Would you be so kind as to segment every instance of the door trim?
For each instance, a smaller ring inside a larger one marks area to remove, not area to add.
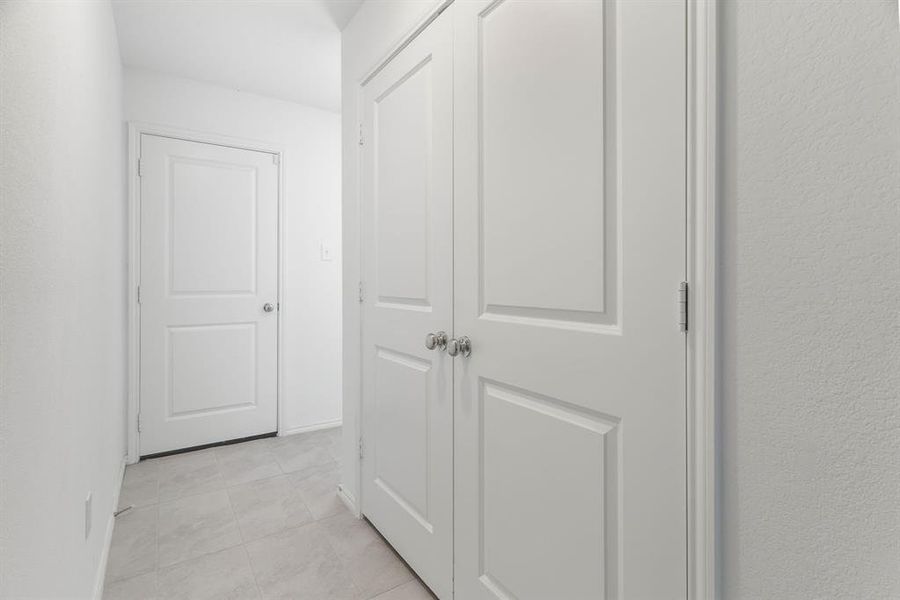
[[[717,10],[719,0],[690,0],[686,2],[687,56],[687,187],[686,192],[687,216],[686,278],[690,286],[689,327],[686,337],[687,379],[686,401],[687,451],[687,531],[688,597],[692,600],[715,600],[719,582],[718,547],[719,524],[717,475],[720,447],[717,437],[717,404],[719,367],[717,341],[718,218],[717,213],[717,65],[718,45]],[[364,84],[454,0],[443,0],[357,82],[356,93],[360,98]],[[353,393],[357,413],[355,439],[359,440],[362,429],[362,381],[360,360],[353,360],[354,368],[344,370],[344,393]],[[352,310],[344,312],[344,328],[356,332],[357,345],[344,351],[360,356],[362,327],[360,307],[355,301]],[[344,281],[361,281],[361,257],[350,252],[344,266]],[[356,170],[357,194],[352,206],[345,202],[344,208],[353,208],[353,222],[359,225],[360,205],[360,171]],[[342,492],[342,498],[358,516],[361,503]],[[344,236],[347,241],[353,234],[356,253],[361,251],[361,229]],[[355,457],[356,490],[361,494],[361,462]],[[354,143],[358,165],[362,150]],[[356,114],[356,123],[361,122],[361,114]]]
[[[128,183],[128,268],[127,317],[128,321],[127,342],[127,422],[126,429],[127,449],[126,460],[128,464],[134,464],[140,460],[140,434],[138,430],[138,416],[140,408],[140,307],[138,303],[137,290],[140,280],[140,179],[138,173],[138,161],[140,157],[141,135],[145,134],[188,141],[268,153],[274,155],[278,162],[277,209],[277,301],[279,308],[277,315],[276,405],[278,434],[283,431],[281,399],[283,395],[283,328],[284,234],[284,150],[280,145],[268,142],[195,131],[177,127],[133,121],[128,121],[128,161],[127,165]]]
[[[717,472],[721,447],[717,438],[718,353],[717,346],[718,315],[717,298],[718,259],[717,172],[717,112],[718,108],[717,61],[718,48],[717,15],[718,0],[693,0],[687,2],[687,217],[687,280],[690,286],[687,343],[687,486],[688,598],[695,600],[714,600],[717,596],[719,576],[717,554],[719,528]]]

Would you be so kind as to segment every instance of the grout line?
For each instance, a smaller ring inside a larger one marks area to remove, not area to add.
[[[263,597],[262,591],[258,581],[254,567],[247,547],[245,542],[241,546],[247,559],[248,566],[255,585],[259,599]]]

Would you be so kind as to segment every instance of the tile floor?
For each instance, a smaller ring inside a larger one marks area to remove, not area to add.
[[[307,600],[434,600],[432,595],[368,523],[353,517],[337,496],[340,429],[259,440],[146,461],[127,467],[119,505],[136,507],[117,518],[110,552],[104,596],[105,600],[176,599],[208,599],[293,598]]]

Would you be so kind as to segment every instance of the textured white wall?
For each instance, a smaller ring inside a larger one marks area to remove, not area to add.
[[[900,42],[896,1],[747,1],[722,4],[723,163],[722,212],[722,333],[723,369],[722,444],[723,597],[797,599],[826,598],[900,598],[900,213]]]
[[[111,8],[108,2],[12,2],[0,2],[0,441],[0,597],[90,597],[94,592],[124,454],[126,269],[124,156],[125,134],[121,114],[121,68]],[[84,539],[84,499],[93,492],[92,532]]]
[[[343,420],[342,489],[351,501],[355,502],[358,497],[358,446],[359,427],[360,311],[356,291],[360,277],[358,162],[359,102],[362,79],[388,56],[442,0],[379,0],[365,2],[344,30],[342,38],[342,135],[343,257],[343,286],[348,292],[343,297]]]
[[[284,334],[282,424],[285,431],[338,422],[341,418],[341,294],[340,117],[337,113],[194,81],[141,70],[125,69],[125,119],[178,127],[195,131],[269,142],[284,148],[284,257],[285,265],[281,313]],[[323,241],[331,246],[333,259],[327,262],[320,261],[320,245]]]

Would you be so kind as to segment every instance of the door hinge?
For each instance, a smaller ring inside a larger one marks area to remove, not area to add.
[[[138,177],[142,177],[143,174],[142,169],[142,159],[138,157],[137,166],[137,173]]]
[[[139,285],[138,284],[136,293],[137,299],[137,303],[140,304],[141,304],[141,286]]]
[[[359,140],[358,142],[360,146],[364,146],[363,127],[361,123],[359,126]]]
[[[142,416],[141,412],[138,412],[137,419],[137,428],[138,432],[142,432]]]
[[[280,155],[276,154],[274,154],[272,155],[273,159],[273,164],[275,165],[279,165],[280,163]]]
[[[364,302],[364,298],[363,283],[360,281],[358,285],[358,297],[359,303],[363,303]]]
[[[681,332],[688,332],[688,318],[689,296],[688,282],[680,282],[678,298],[679,316],[679,328]]]
[[[358,443],[359,456],[360,460],[362,460],[364,456],[364,452],[363,439],[364,438],[360,437]]]

